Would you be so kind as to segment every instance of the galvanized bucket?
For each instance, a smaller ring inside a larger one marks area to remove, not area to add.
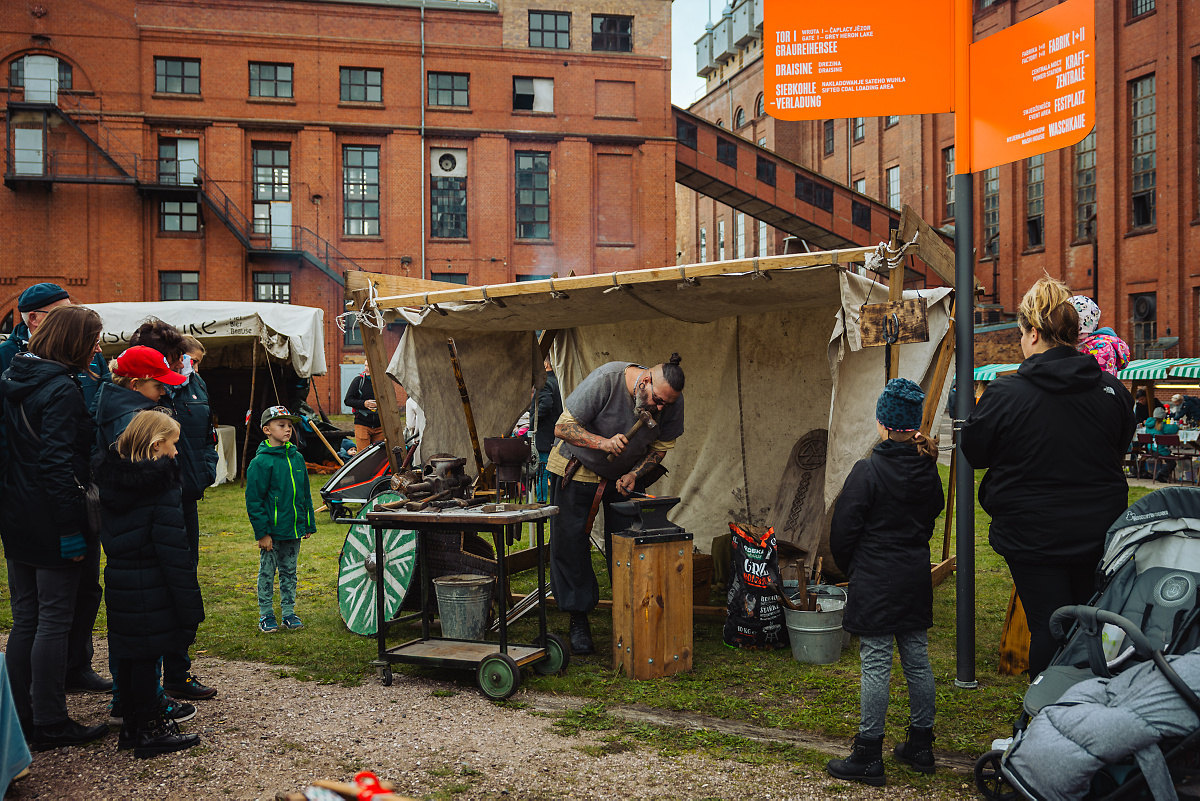
[[[487,626],[492,597],[493,577],[473,574],[457,574],[433,578],[443,637],[451,639],[472,640],[482,640]]]
[[[809,594],[817,594],[821,611],[797,611],[785,608],[784,612],[794,659],[799,662],[821,664],[830,664],[838,661],[843,645],[842,621],[847,594],[843,588],[830,585],[808,587]]]

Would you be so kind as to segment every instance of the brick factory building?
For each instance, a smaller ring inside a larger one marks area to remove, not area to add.
[[[1012,317],[1024,291],[1045,271],[1083,294],[1092,295],[1094,279],[1104,318],[1132,347],[1136,356],[1200,356],[1200,272],[1187,256],[1200,251],[1200,4],[1178,0],[1096,0],[1097,125],[1080,145],[975,174],[976,276],[986,290],[977,322],[995,323]],[[954,121],[951,114],[784,122],[763,114],[762,41],[741,22],[757,0],[740,0],[715,21],[716,26],[697,43],[697,72],[707,79],[706,92],[689,110],[896,209],[907,202],[934,226],[954,226]],[[782,253],[785,239],[776,231],[682,187],[677,187],[677,249],[682,262]],[[976,0],[975,35],[977,40],[1058,4],[1052,0]],[[1093,230],[1098,270],[1093,278]],[[789,249],[804,250],[797,241]]]
[[[5,187],[0,193],[5,268],[0,271],[0,321],[11,331],[18,292],[35,281],[58,281],[80,302],[171,300],[250,300],[291,302],[325,309],[330,375],[314,384],[327,411],[341,399],[336,365],[362,352],[354,330],[344,337],[331,321],[342,309],[341,272],[354,269],[476,284],[657,266],[674,261],[673,135],[669,97],[670,0],[598,0],[594,5],[560,0],[242,0],[33,0],[0,4],[0,81],[6,80]]]

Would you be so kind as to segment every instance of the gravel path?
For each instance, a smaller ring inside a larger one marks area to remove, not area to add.
[[[349,781],[357,770],[369,769],[396,784],[400,792],[414,797],[536,799],[728,798],[733,799],[914,798],[930,796],[901,786],[883,789],[852,787],[783,766],[755,766],[698,755],[665,758],[649,748],[599,755],[603,732],[563,736],[552,728],[551,719],[525,710],[497,706],[465,688],[448,697],[445,683],[399,676],[390,688],[370,680],[356,688],[279,678],[284,667],[198,658],[195,673],[221,691],[216,699],[197,703],[199,715],[181,728],[202,734],[202,745],[184,753],[137,761],[130,751],[116,751],[116,733],[87,747],[35,753],[30,777],[14,784],[8,799],[167,799],[200,798],[274,799],[277,792],[301,790],[314,778]],[[88,724],[106,719],[107,696],[71,695],[69,699],[73,717]],[[97,642],[96,664],[105,664],[104,642]]]

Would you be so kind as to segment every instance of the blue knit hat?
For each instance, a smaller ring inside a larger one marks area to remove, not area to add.
[[[919,385],[905,378],[896,378],[888,381],[877,402],[876,415],[877,421],[887,429],[895,431],[913,431],[920,428],[925,395]]]
[[[24,290],[18,298],[18,311],[22,313],[39,310],[52,303],[69,298],[68,292],[56,284],[50,283],[38,283]]]

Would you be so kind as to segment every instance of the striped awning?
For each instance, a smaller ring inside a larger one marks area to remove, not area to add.
[[[1176,371],[1186,366],[1200,368],[1200,360],[1193,358],[1174,358],[1172,359],[1150,359],[1134,360],[1123,370],[1118,373],[1117,377],[1122,380],[1152,381],[1165,379],[1169,375],[1173,377],[1183,377]]]
[[[992,381],[1000,375],[1014,371],[1021,366],[1019,362],[1015,364],[993,364],[974,368],[974,381]]]
[[[1169,377],[1174,378],[1187,378],[1196,379],[1200,378],[1200,361],[1190,360],[1191,363],[1173,366],[1169,372]]]

